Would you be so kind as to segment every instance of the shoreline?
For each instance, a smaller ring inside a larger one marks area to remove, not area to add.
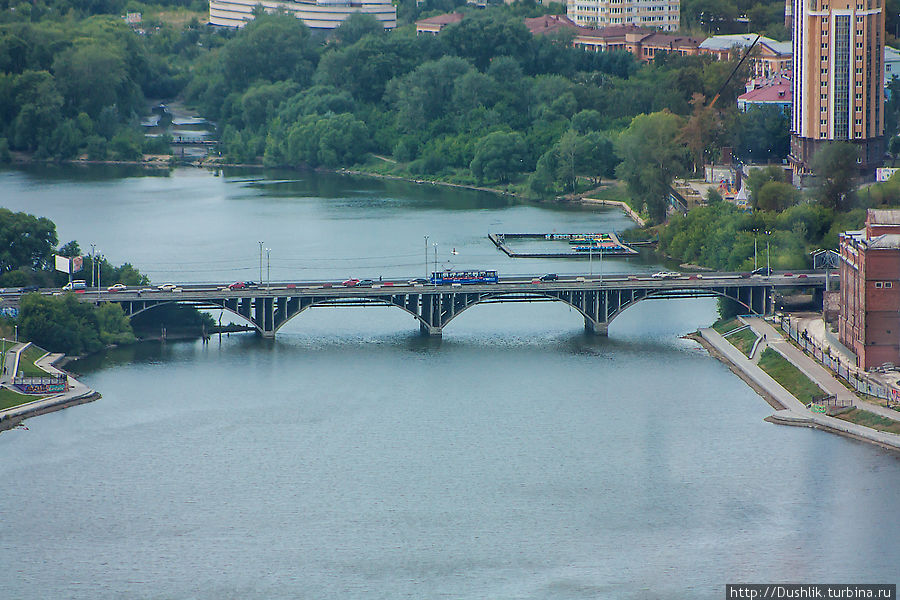
[[[885,432],[848,422],[844,422],[831,417],[825,417],[812,413],[804,414],[791,407],[785,406],[760,384],[755,381],[743,368],[729,357],[699,331],[688,334],[682,338],[694,340],[712,356],[724,364],[772,407],[776,412],[762,419],[772,424],[811,428],[835,434],[879,447],[900,454],[900,440],[884,439]],[[838,423],[831,424],[835,419]],[[730,343],[723,339],[723,343]]]
[[[144,155],[148,157],[138,161],[73,159],[53,160],[37,160],[17,154],[9,164],[14,166],[19,165],[46,164],[61,164],[77,166],[128,166],[152,169],[170,169],[180,166],[213,170],[227,168],[263,169],[272,168],[301,171],[306,170],[315,172],[359,176],[417,184],[427,184],[489,193],[515,198],[525,202],[564,204],[577,203],[585,207],[595,205],[619,208],[639,227],[646,227],[646,222],[625,202],[614,200],[607,200],[587,197],[588,191],[583,195],[564,200],[536,200],[515,192],[482,186],[424,179],[379,173],[343,167],[331,169],[319,167],[308,169],[293,167],[269,167],[256,163],[240,163],[206,162],[202,159],[187,161],[178,159],[176,155]]]

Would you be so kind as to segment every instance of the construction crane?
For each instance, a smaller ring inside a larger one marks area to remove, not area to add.
[[[745,51],[743,55],[729,75],[719,88],[709,104],[709,108],[713,108],[718,100],[722,92],[726,86],[734,76],[745,61],[754,47],[761,37],[761,35],[757,34],[755,39]]]

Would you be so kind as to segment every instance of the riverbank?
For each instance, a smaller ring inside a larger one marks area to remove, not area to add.
[[[879,431],[824,414],[810,411],[805,405],[758,366],[752,359],[744,355],[721,335],[711,328],[704,328],[688,337],[697,341],[715,357],[724,363],[772,406],[777,411],[765,419],[770,423],[814,428],[873,444],[900,453],[900,435]],[[836,389],[840,382],[822,380],[829,376],[812,368],[802,359],[789,351],[793,348],[777,329],[759,318],[740,319],[752,328],[755,334],[765,340],[765,345],[775,350],[796,367],[808,375],[824,390]],[[865,408],[866,404],[857,397],[853,405]]]
[[[100,394],[82,383],[60,367],[67,360],[64,354],[47,353],[34,362],[36,366],[50,375],[66,375],[68,387],[66,392],[38,398],[28,402],[0,411],[0,432],[14,428],[27,419],[57,411],[70,407],[91,402],[100,398]]]

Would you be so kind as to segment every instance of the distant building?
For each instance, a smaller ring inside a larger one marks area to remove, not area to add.
[[[790,115],[792,99],[791,93],[792,87],[790,73],[786,72],[772,77],[754,79],[747,83],[748,91],[737,98],[737,106],[743,113],[753,107],[770,106],[777,106],[785,115]]]
[[[859,148],[861,171],[872,171],[883,162],[884,152],[884,18],[884,0],[793,0],[793,76],[792,136],[789,160],[796,175],[801,177],[810,172],[811,159],[822,146],[839,141],[852,143]]]
[[[844,232],[840,237],[840,303],[839,332],[840,342],[856,354],[858,367],[869,369],[887,363],[900,364],[900,210],[870,210],[867,214],[865,230]]]
[[[254,18],[252,12],[258,5],[268,12],[283,11],[296,16],[312,29],[327,30],[337,28],[346,18],[355,13],[370,14],[383,25],[385,29],[394,29],[397,24],[396,7],[388,0],[302,0],[296,1],[262,0],[210,0],[210,24],[231,27],[242,27]]]
[[[416,21],[416,35],[427,34],[436,35],[447,25],[460,22],[464,15],[461,13],[448,13]]]
[[[900,51],[886,45],[884,48],[885,55],[884,62],[884,84],[886,87],[890,85],[891,81],[895,78],[900,77]]]
[[[792,45],[790,41],[782,42],[766,37],[760,37],[750,57],[751,77],[756,78],[772,77],[792,68]],[[705,39],[700,46],[702,52],[716,55],[721,60],[728,60],[732,54],[736,55],[745,51],[756,40],[756,34],[737,34],[733,35],[718,35]]]
[[[680,0],[567,0],[567,15],[575,23],[580,26],[598,28],[620,25],[631,25],[668,31],[678,30],[680,26]]]

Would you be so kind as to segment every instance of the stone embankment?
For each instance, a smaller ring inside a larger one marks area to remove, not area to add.
[[[741,318],[763,342],[755,344],[749,359],[716,331],[710,328],[699,330],[703,345],[714,350],[714,355],[730,365],[733,370],[746,381],[774,407],[779,410],[765,420],[779,424],[812,427],[836,433],[878,445],[891,450],[900,451],[900,435],[880,431],[845,421],[825,414],[812,412],[799,400],[756,364],[759,354],[768,346],[783,356],[820,387],[855,406],[895,420],[900,420],[900,413],[864,401],[850,392],[826,370],[790,344],[776,328],[759,317]]]
[[[38,398],[33,401],[6,409],[0,411],[0,432],[17,426],[25,419],[57,411],[69,407],[90,402],[99,398],[100,394],[75,379],[69,374],[55,366],[64,358],[63,354],[48,353],[36,360],[34,364],[51,375],[66,375],[69,389],[63,393]],[[4,373],[0,385],[9,388],[12,377]],[[16,352],[19,357],[22,351],[30,344],[19,344],[12,352]]]

